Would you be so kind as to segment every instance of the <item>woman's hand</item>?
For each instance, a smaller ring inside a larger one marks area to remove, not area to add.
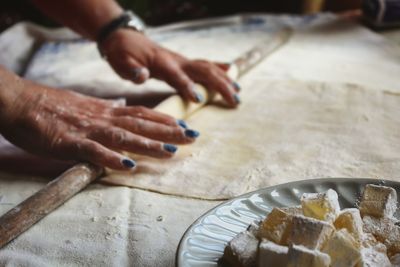
[[[207,89],[214,90],[221,94],[228,104],[232,107],[236,107],[240,101],[237,94],[240,89],[237,83],[231,81],[226,74],[227,66],[223,64],[216,64],[202,60],[191,60],[159,46],[142,34],[131,29],[119,29],[108,36],[108,38],[102,43],[100,48],[110,64],[117,73],[123,78],[138,83],[142,83],[151,77],[166,81],[171,86],[176,89],[184,99],[195,102],[202,102],[201,96],[196,93],[194,83],[198,83],[202,85]]]
[[[125,151],[157,158],[168,158],[173,156],[177,149],[176,144],[186,144],[194,142],[199,133],[193,130],[187,129],[183,121],[177,121],[171,117],[143,107],[124,107],[112,101],[101,100],[67,91],[53,89],[27,81],[13,75],[14,78],[4,79],[0,89],[12,90],[13,94],[2,94],[0,101],[1,106],[0,127],[1,133],[14,144],[28,151],[61,159],[80,160],[118,170],[128,170],[134,168],[136,164],[133,160],[116,151]]]

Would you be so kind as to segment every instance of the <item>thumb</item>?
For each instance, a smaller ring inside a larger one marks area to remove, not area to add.
[[[127,57],[122,58],[124,59],[109,59],[109,62],[113,69],[123,78],[131,81],[137,84],[141,84],[143,83],[150,78],[150,73],[149,69],[144,66],[137,61],[133,58],[129,56]]]

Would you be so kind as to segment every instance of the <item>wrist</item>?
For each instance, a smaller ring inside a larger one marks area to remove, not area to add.
[[[142,66],[148,68],[153,65],[155,55],[160,48],[160,47],[149,39],[144,35],[138,32],[128,29],[122,28],[115,31],[99,46],[99,50],[101,50],[103,56],[110,64],[121,61],[121,57],[132,58]]]
[[[139,33],[143,33],[145,29],[145,23],[137,16],[133,12],[129,11],[125,11],[118,16],[111,20],[100,28],[97,35],[96,40],[100,54],[104,56],[102,49],[103,43],[108,39],[116,32],[120,31],[122,29],[130,29],[135,31]]]

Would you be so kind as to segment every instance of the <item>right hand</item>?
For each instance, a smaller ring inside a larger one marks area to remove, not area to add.
[[[192,60],[172,51],[162,47],[155,43],[144,35],[131,29],[119,29],[111,34],[101,45],[100,49],[102,50],[111,66],[122,78],[127,79],[139,84],[144,82],[150,77],[165,81],[178,92],[183,99],[197,103],[203,101],[202,96],[197,93],[195,89],[195,84],[200,84],[209,90],[219,93],[230,107],[234,108],[238,106],[240,102],[239,93],[240,88],[239,84],[231,80],[226,73],[229,67],[228,65],[215,63],[204,60]]]

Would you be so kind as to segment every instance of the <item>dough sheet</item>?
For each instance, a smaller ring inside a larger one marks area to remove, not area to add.
[[[138,167],[135,173],[111,173],[101,181],[107,183],[135,187],[168,194],[206,199],[227,199],[260,188],[281,183],[308,178],[335,177],[366,177],[395,178],[400,170],[400,131],[399,127],[400,95],[385,91],[351,84],[296,81],[271,81],[267,79],[253,79],[251,75],[243,80],[242,105],[236,110],[229,110],[214,105],[206,106],[188,119],[189,126],[201,132],[201,136],[193,145],[180,147],[176,157],[166,161],[132,155],[138,162]]]

